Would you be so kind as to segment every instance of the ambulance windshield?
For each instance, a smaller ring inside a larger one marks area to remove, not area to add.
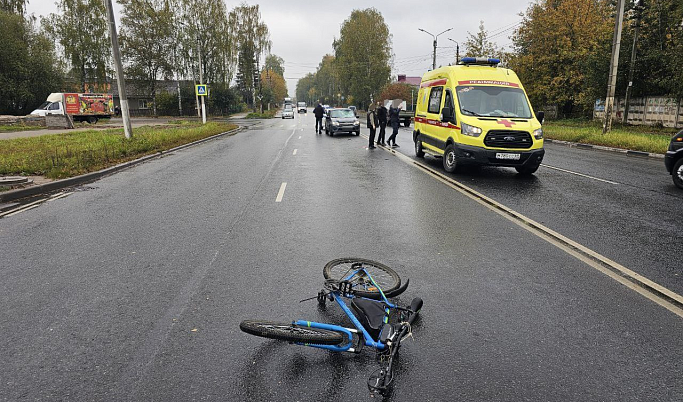
[[[512,117],[528,119],[532,117],[529,105],[522,89],[516,88],[492,86],[459,86],[456,91],[461,111],[464,115],[492,117]]]

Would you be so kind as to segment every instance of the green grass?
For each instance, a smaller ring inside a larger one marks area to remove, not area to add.
[[[133,137],[129,140],[123,136],[123,129],[91,130],[39,136],[40,137],[20,138],[0,141],[0,175],[38,175],[56,179],[70,177],[98,170],[154,153],[198,140],[236,128],[233,124],[211,122],[204,125],[197,123],[193,125],[187,124],[182,127],[142,127],[133,129]]]
[[[1,126],[0,127],[0,132],[18,132],[22,131],[37,130],[44,129],[47,127],[43,126],[33,126],[19,125],[15,125],[7,126],[3,125]]]
[[[571,120],[544,121],[543,129],[545,138],[573,142],[597,145],[654,153],[666,153],[671,137],[680,130],[670,128],[666,128],[646,126],[626,126],[616,123],[609,134],[602,135],[602,122],[596,121],[569,119]]]

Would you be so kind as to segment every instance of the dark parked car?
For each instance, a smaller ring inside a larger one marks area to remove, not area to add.
[[[673,176],[673,181],[677,187],[683,189],[683,130],[682,130],[672,138],[667,152],[665,156],[665,164],[667,171]]]
[[[355,133],[358,137],[360,134],[360,124],[355,114],[351,109],[345,108],[341,108],[337,109],[329,109],[325,121],[325,133],[333,137],[334,134],[343,132],[348,133]]]

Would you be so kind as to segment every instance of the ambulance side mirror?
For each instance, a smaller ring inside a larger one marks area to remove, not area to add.
[[[540,111],[536,113],[536,117],[539,122],[540,123],[542,124],[544,120],[545,115],[544,111]]]
[[[454,121],[453,110],[449,107],[443,107],[441,113],[441,121],[443,122],[447,122],[454,123]]]

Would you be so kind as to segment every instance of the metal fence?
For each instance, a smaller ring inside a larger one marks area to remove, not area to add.
[[[679,128],[683,128],[683,109],[682,100],[668,97],[645,97],[641,98],[631,98],[627,123],[634,125],[661,125],[665,127]],[[624,109],[625,103],[624,99],[616,99],[613,112],[613,116],[618,122],[623,120]],[[596,100],[593,115],[595,119],[604,119],[604,100]]]

